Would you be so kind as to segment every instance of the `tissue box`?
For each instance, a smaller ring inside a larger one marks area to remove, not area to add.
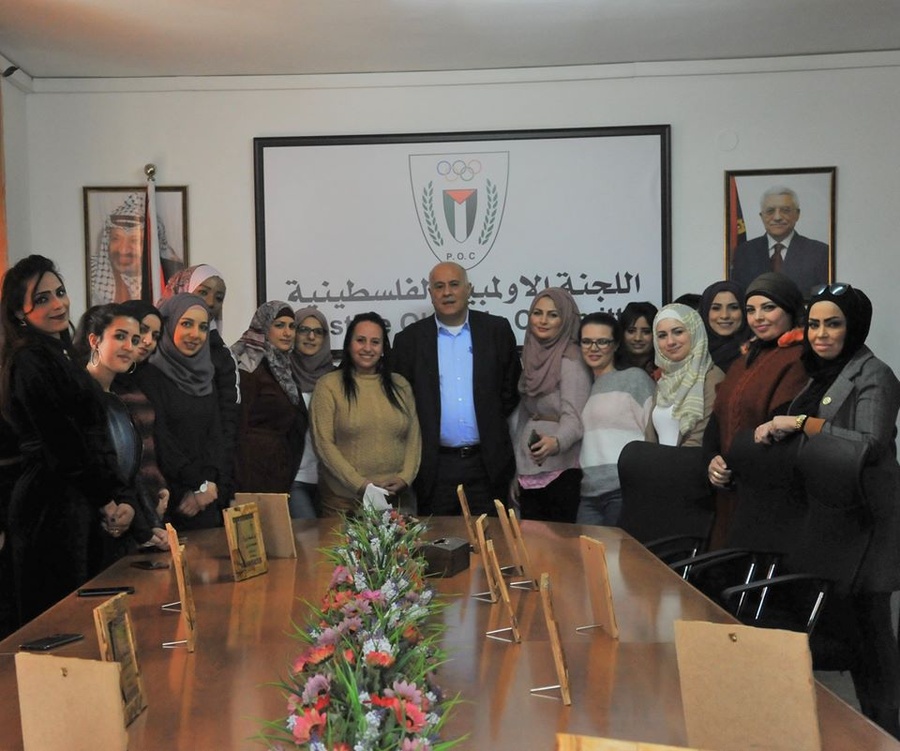
[[[451,577],[469,568],[469,560],[470,546],[468,540],[452,537],[422,543],[419,550],[425,557],[427,564],[427,575],[432,576]]]

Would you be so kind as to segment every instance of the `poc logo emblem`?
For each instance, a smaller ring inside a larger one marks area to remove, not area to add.
[[[412,155],[409,158],[412,193],[422,234],[430,250],[439,261],[455,261],[468,270],[481,262],[490,251],[497,237],[505,206],[508,178],[509,152],[485,152],[477,153]]]

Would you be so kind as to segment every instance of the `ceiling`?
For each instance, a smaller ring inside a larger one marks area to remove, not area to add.
[[[900,49],[900,3],[896,0],[0,0],[0,55],[33,78],[259,75],[488,69],[730,58],[772,57]]]

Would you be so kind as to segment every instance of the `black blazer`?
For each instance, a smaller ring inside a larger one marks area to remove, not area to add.
[[[515,463],[507,420],[519,402],[518,385],[521,368],[514,335],[506,318],[470,310],[469,317],[473,349],[473,395],[483,461],[488,475],[495,486],[509,479],[514,472]],[[422,436],[422,458],[415,488],[420,497],[429,498],[436,480],[440,439],[440,389],[437,342],[437,326],[434,314],[409,326],[395,336],[393,351],[394,371],[404,376],[412,384]]]
[[[828,282],[828,247],[825,243],[802,236],[795,232],[784,261],[782,272],[796,282],[805,300],[810,297],[810,288]],[[745,289],[758,275],[772,270],[768,250],[768,237],[763,235],[737,246],[733,253],[730,278]]]

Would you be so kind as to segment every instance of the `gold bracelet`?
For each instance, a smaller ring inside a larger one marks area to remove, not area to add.
[[[803,430],[806,422],[809,416],[805,414],[801,414],[796,417],[795,424],[795,428],[798,432]]]

